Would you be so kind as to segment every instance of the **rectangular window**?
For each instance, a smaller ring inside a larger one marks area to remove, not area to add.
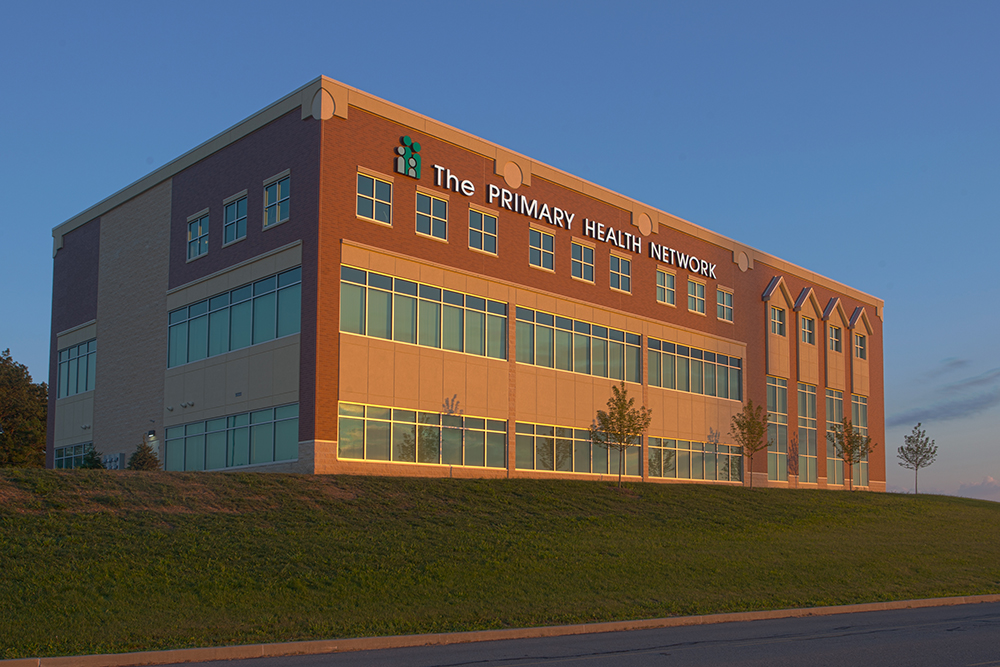
[[[742,359],[648,337],[648,369],[650,386],[703,394],[725,399],[741,400],[742,386]]]
[[[799,441],[798,445],[799,465],[799,482],[817,483],[817,403],[816,386],[798,383],[798,429]]]
[[[392,183],[359,173],[357,177],[357,216],[391,225]]]
[[[447,240],[447,217],[448,201],[420,193],[417,193],[416,231],[420,234],[429,236],[443,240]]]
[[[787,399],[787,380],[768,376],[767,381],[768,437],[768,480],[786,481],[788,472],[787,467],[788,418]]]
[[[433,412],[424,412],[350,403],[339,403],[339,458],[409,463],[501,468],[506,468],[507,421]]]
[[[815,343],[815,320],[807,317],[801,317],[801,339],[803,343],[814,345]]]
[[[741,449],[737,446],[650,437],[648,441],[648,464],[649,476],[659,478],[692,479],[731,482],[742,482],[742,460]]]
[[[529,263],[533,266],[539,267],[550,270],[554,270],[554,239],[553,235],[533,229],[529,229]]]
[[[520,307],[516,307],[516,362],[635,382],[641,382],[640,344],[642,339],[639,335]]]
[[[493,215],[482,213],[470,208],[469,229],[470,236],[469,241],[470,248],[472,248],[493,254],[497,254],[497,218]]]
[[[300,332],[301,292],[301,268],[295,268],[257,281],[170,312],[168,316],[168,367],[173,367]]]
[[[591,442],[589,430],[518,422],[516,426],[515,445],[515,468],[525,470],[603,474],[618,474],[621,461],[619,450]],[[626,447],[624,475],[640,476],[641,446]]]
[[[706,309],[705,298],[705,284],[690,280],[688,282],[688,307],[689,311],[704,314]]]
[[[573,277],[581,279],[590,282],[594,282],[594,248],[585,245],[573,242],[571,248],[571,267]]]
[[[843,407],[843,392],[836,390],[826,389],[826,402],[827,436],[832,433],[835,427],[841,424],[844,416]],[[833,445],[827,437],[827,483],[831,485],[842,485],[844,481],[844,462],[837,454]]]
[[[246,237],[247,225],[247,197],[244,196],[232,202],[226,204],[224,208],[224,243],[227,244]]]
[[[92,443],[84,443],[80,444],[57,448],[55,449],[54,458],[54,469],[71,469],[78,468],[82,465],[84,457],[89,450],[93,447]]]
[[[201,256],[207,254],[208,250],[209,216],[205,215],[188,222],[187,249],[187,259],[190,260]]]
[[[610,284],[611,288],[627,292],[631,291],[631,261],[614,255],[610,255]]]
[[[656,298],[658,302],[671,305],[675,305],[675,275],[671,273],[658,269],[656,277]]]
[[[733,322],[733,293],[721,289],[717,289],[717,318],[724,321]]]
[[[389,340],[501,359],[507,359],[507,304],[472,295],[460,293],[347,266],[341,266],[341,331]],[[518,338],[519,349],[523,342]]]
[[[299,407],[297,403],[166,428],[164,469],[176,471],[214,470],[237,466],[298,460],[298,427]]]
[[[96,377],[96,338],[74,346],[68,347],[58,352],[58,385],[57,398],[62,398],[84,392],[93,390]]]
[[[841,328],[831,325],[829,328],[829,344],[830,350],[838,353],[842,351],[842,335]]]
[[[770,309],[770,313],[771,333],[780,336],[785,336],[785,313],[784,309],[772,306]]]
[[[868,408],[867,397],[854,395],[852,398],[852,425],[856,432],[864,436],[868,436]],[[854,464],[853,469],[853,485],[858,486],[869,486],[868,467],[868,458],[866,454],[859,463]]]
[[[854,338],[855,344],[855,356],[859,359],[866,359],[866,336],[858,334],[855,334]]]
[[[289,216],[290,177],[286,177],[265,186],[264,207],[264,222],[263,226],[265,229],[288,220]]]

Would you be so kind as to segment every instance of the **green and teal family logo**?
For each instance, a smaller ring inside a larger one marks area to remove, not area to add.
[[[396,147],[396,152],[399,156],[396,160],[396,172],[410,176],[417,179],[421,179],[421,156],[418,154],[421,148],[419,143],[413,142],[409,136],[405,136],[401,138],[402,146]]]

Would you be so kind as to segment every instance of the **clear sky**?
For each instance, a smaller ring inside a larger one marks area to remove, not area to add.
[[[51,290],[51,228],[322,74],[505,146],[884,299],[889,490],[912,490],[913,474],[896,465],[895,449],[918,420],[940,447],[939,462],[921,474],[921,491],[1000,498],[1000,291],[997,278],[1000,196],[1000,2],[647,2],[201,2],[6,3],[0,32],[0,191],[5,202],[0,260],[0,342],[40,380],[47,377]]]

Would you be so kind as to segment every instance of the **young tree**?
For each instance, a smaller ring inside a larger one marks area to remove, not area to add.
[[[0,353],[0,467],[43,467],[45,462],[46,425],[48,396],[46,383],[33,383],[27,367],[12,360],[9,349]]]
[[[748,475],[750,479],[750,489],[753,485],[752,479],[753,458],[756,453],[768,447],[768,442],[766,437],[768,424],[767,415],[762,405],[754,405],[752,399],[746,403],[741,411],[732,417],[730,433],[734,440],[741,448],[749,463],[748,470]]]
[[[618,487],[621,487],[622,472],[625,466],[626,447],[637,446],[636,441],[641,442],[640,438],[648,428],[651,421],[652,411],[643,406],[634,407],[635,398],[629,396],[623,380],[620,387],[612,385],[612,394],[607,403],[608,411],[597,410],[596,423],[591,426],[591,438],[594,443],[619,450],[619,466]]]
[[[922,423],[918,423],[914,428],[912,434],[904,436],[904,446],[900,446],[897,451],[897,455],[900,460],[899,465],[915,471],[915,493],[918,493],[918,474],[920,468],[928,467],[936,461],[937,449],[934,441],[926,437],[926,432],[920,428]]]
[[[153,448],[149,441],[148,437],[144,436],[142,441],[133,454],[129,457],[128,466],[128,470],[137,470],[148,471],[161,469],[161,463],[157,453]]]
[[[831,432],[826,435],[837,455],[845,464],[845,475],[850,480],[849,489],[853,490],[853,466],[861,461],[874,450],[878,443],[872,443],[870,437],[862,434],[854,428],[849,418],[845,417],[840,424],[836,424]]]
[[[104,463],[103,465],[101,454],[92,446],[87,449],[79,468],[84,469],[106,469]]]
[[[798,434],[792,434],[789,439],[787,455],[787,471],[790,476],[793,475],[798,477],[799,473],[799,443]]]

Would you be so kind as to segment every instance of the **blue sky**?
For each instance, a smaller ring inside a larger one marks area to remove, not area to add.
[[[1000,3],[530,2],[233,3],[205,1],[162,3],[19,3],[6,6],[0,32],[0,187],[5,203],[4,242],[0,247],[0,342],[39,379],[46,378],[51,288],[51,228],[322,74],[458,127],[885,299],[885,323],[888,484],[892,490],[912,490],[913,474],[896,466],[895,449],[918,420],[941,447],[938,462],[920,475],[922,491],[1000,497],[1000,323],[997,269],[1000,214],[1000,39]]]

